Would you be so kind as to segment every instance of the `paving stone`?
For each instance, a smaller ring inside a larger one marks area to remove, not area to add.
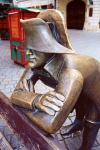
[[[67,118],[63,125],[64,126],[66,126],[72,123],[71,119],[69,118]]]
[[[100,150],[100,146],[98,146],[93,148],[91,149],[93,150]]]
[[[10,143],[11,138],[10,135],[7,135],[6,138],[9,143]]]
[[[70,138],[79,137],[81,141],[82,136],[81,138],[82,132],[81,131],[77,131],[77,132],[67,135],[64,135],[63,138],[66,139]]]
[[[3,133],[4,131],[4,126],[0,126],[0,132]]]
[[[98,141],[96,139],[93,145],[93,147],[99,146]],[[80,137],[80,141],[82,142],[82,137]]]
[[[96,139],[93,145],[93,147],[99,146],[99,144],[97,140]]]
[[[2,74],[2,76],[0,76],[0,81],[1,81],[5,78]]]
[[[14,90],[15,89],[10,89],[10,95]],[[15,86],[16,88],[16,83]]]
[[[78,149],[81,145],[80,139],[78,137],[74,137],[74,138],[65,139],[66,145],[68,146],[69,150],[74,150]]]
[[[59,130],[55,133],[58,134],[60,133],[60,130]]]
[[[2,92],[9,98],[11,97],[11,93],[9,92],[4,92],[6,91]]]
[[[62,146],[66,148],[66,146],[63,140],[59,141],[59,142]]]
[[[21,143],[15,135],[12,135],[11,140],[11,145],[13,148],[17,148],[21,146],[22,144]]]
[[[0,126],[2,127],[3,126],[7,126],[5,122],[4,122],[2,118],[0,118]]]
[[[62,137],[61,134],[57,134],[57,138],[59,141],[64,139]]]
[[[0,83],[3,85],[7,85],[9,82],[10,81],[6,81],[2,80],[4,81]]]
[[[6,87],[3,91],[6,93],[10,93],[11,89],[10,91],[10,88],[7,88],[6,90]]]
[[[12,134],[13,136],[13,133],[9,127],[8,129],[7,125],[5,128],[4,126],[4,135],[7,136]]]
[[[9,143],[7,141],[1,132],[0,133],[0,150],[13,150]]]
[[[75,116],[73,116],[72,118],[71,116],[71,121],[74,122],[75,118]]]
[[[100,130],[97,135],[97,138],[96,138],[100,145]]]
[[[74,111],[68,115],[71,117],[75,116],[76,112],[75,114],[75,111]]]
[[[22,146],[20,146],[14,149],[15,150],[26,150],[26,148]]]
[[[5,86],[6,90],[8,88],[14,88],[14,85],[10,84]]]
[[[57,140],[58,140],[57,132],[56,134],[52,134],[53,137]]]
[[[12,78],[10,78],[6,76],[3,81],[6,82],[12,81]],[[9,85],[9,84],[8,83],[8,85]]]
[[[5,89],[5,85],[0,85],[0,90]]]

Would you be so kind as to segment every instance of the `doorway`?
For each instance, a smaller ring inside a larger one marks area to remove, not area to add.
[[[82,30],[84,25],[85,17],[85,6],[86,8],[85,2],[84,2],[80,0],[74,0],[69,3],[68,4],[66,10],[67,16],[67,20],[66,18],[67,22],[67,28],[70,29],[81,29]]]

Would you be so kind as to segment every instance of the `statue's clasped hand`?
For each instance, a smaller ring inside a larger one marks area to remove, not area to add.
[[[35,103],[35,107],[44,112],[50,115],[55,115],[56,112],[59,112],[63,105],[65,98],[63,95],[56,92],[48,92],[44,94],[39,97],[39,98]]]
[[[25,77],[21,82],[20,80],[20,90],[22,91],[33,92],[34,91],[34,87],[32,81],[31,80],[27,80]]]
[[[48,92],[44,94],[35,93],[34,88],[34,87],[31,80],[27,80],[25,77],[22,81],[20,81],[18,90],[14,92],[14,93],[11,98],[11,102],[14,104],[19,106],[23,108],[34,110],[34,111],[38,109],[38,110],[46,113],[52,116],[54,116],[56,112],[59,112],[62,108],[63,104],[65,100],[65,97],[61,94],[57,92],[53,91]],[[18,92],[20,93],[17,93]]]

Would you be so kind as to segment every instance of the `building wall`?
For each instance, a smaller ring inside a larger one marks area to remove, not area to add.
[[[36,7],[34,6],[40,6],[40,7],[44,5],[47,5],[51,3],[54,5],[54,0],[16,0],[18,1],[14,0],[13,1],[14,6],[21,7],[21,8],[24,7],[34,7],[32,6]]]
[[[88,8],[88,12],[90,8],[93,8],[93,16],[91,17],[90,18],[88,14],[88,18],[85,25],[85,29],[88,30],[98,30],[99,28],[100,14],[100,0],[93,0],[93,5],[89,5]]]
[[[81,0],[85,2],[86,6],[85,15],[84,30],[98,30],[99,29],[100,15],[100,0],[93,0],[93,4],[92,6],[89,2],[89,0]],[[66,8],[67,4],[73,0],[62,0],[64,1],[60,0],[57,0],[58,6],[57,4],[57,9],[61,11],[63,14],[66,21],[67,16],[66,11],[67,13]],[[89,17],[89,9],[92,8],[93,8],[93,13],[92,17]]]

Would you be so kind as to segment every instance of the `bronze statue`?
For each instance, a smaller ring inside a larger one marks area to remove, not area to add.
[[[83,55],[75,54],[71,46],[67,33],[62,15],[59,11],[55,10],[46,10],[43,12],[41,12],[37,18],[26,20],[21,20],[21,23],[24,29],[26,37],[24,41],[23,46],[28,49],[26,54],[29,55],[29,59],[28,68],[30,68],[22,79],[21,79],[11,97],[10,101],[14,104],[20,107],[25,115],[37,126],[42,130],[51,134],[54,133],[60,129],[71,111],[75,108],[79,115],[82,121],[85,116],[83,128],[84,127],[82,147],[81,146],[80,150],[91,150],[93,144],[95,140],[100,124],[99,120],[100,112],[100,94],[99,90],[100,82],[100,63],[96,60],[88,56]],[[45,84],[55,89],[54,91],[50,91],[43,94],[35,93],[34,86],[39,79]],[[66,134],[66,131],[62,133],[62,134]],[[80,108],[80,114],[78,113]],[[27,75],[30,74],[30,77]],[[77,130],[80,128],[79,126]]]

